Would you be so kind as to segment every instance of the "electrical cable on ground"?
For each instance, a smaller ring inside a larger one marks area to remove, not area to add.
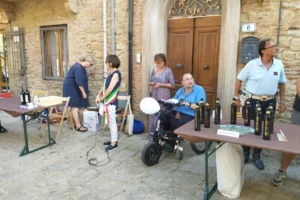
[[[97,157],[93,157],[89,158],[89,154],[97,145],[97,132],[95,132],[95,142],[93,146],[90,150],[87,151],[86,156],[86,160],[88,161],[89,165],[93,166],[97,166],[99,167],[104,166],[110,163],[111,162],[111,158],[109,156],[108,150],[107,152],[106,150],[108,162],[100,165],[97,164],[99,164],[99,160],[98,162]],[[101,123],[102,132],[102,136],[100,133],[101,138],[105,137],[104,136],[104,132],[103,121],[101,118],[102,125]],[[102,140],[101,141],[103,144]],[[104,143],[103,146],[104,148]]]

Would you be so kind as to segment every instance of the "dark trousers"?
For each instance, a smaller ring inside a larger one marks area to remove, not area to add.
[[[164,114],[161,116],[161,120],[163,121],[165,131],[166,130],[172,130],[172,131],[181,126],[194,119],[194,116],[191,116],[186,114],[180,113],[180,119],[175,119],[175,114],[176,116],[177,111],[173,110],[172,111],[167,113],[168,114]],[[173,146],[175,145],[175,141],[171,141],[171,140],[167,142]],[[177,134],[171,133],[173,134],[168,137],[171,137],[176,138],[177,136]]]
[[[267,101],[261,101],[253,99],[251,99],[251,98],[247,100],[250,101],[251,108],[249,113],[251,120],[254,120],[256,115],[256,102],[259,102],[261,105],[261,107],[263,115],[262,119],[264,120],[264,117],[266,110],[270,103],[273,103],[273,108],[275,113],[276,107],[276,99],[272,99]],[[260,158],[260,154],[262,150],[263,149],[258,148],[254,148],[253,156],[255,160],[257,157],[258,159]],[[243,146],[244,156],[249,157],[250,151],[250,147],[248,146]],[[245,116],[246,108],[247,107],[243,106],[242,111],[242,115],[245,120]]]

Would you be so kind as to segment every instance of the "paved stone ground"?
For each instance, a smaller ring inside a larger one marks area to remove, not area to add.
[[[152,167],[146,167],[141,160],[141,152],[147,141],[145,134],[129,137],[122,133],[119,143],[119,148],[109,154],[112,161],[107,165],[100,167],[89,166],[86,159],[86,153],[93,145],[95,140],[93,132],[79,133],[73,134],[66,124],[55,145],[25,156],[18,157],[24,145],[21,118],[13,118],[4,112],[0,112],[0,118],[4,127],[8,129],[8,132],[0,134],[0,199],[10,200],[14,199],[18,200],[37,199],[35,200],[48,199],[137,199],[202,199],[204,186],[204,156],[195,154],[190,148],[188,143],[185,143],[184,149],[185,157],[179,162],[174,154],[164,153],[157,165]],[[275,200],[300,199],[300,183],[299,160],[296,159],[288,170],[289,178],[285,180],[284,186],[278,188],[271,186],[271,178],[280,165],[280,155],[266,150],[262,156],[266,166],[266,170],[262,171],[257,170],[253,164],[246,164],[245,169],[245,181],[240,200]],[[30,124],[29,129],[29,139],[31,149],[47,142],[46,138],[40,138],[38,124]],[[89,155],[97,156],[101,164],[108,161],[102,145],[98,145],[95,150]],[[209,161],[210,183],[213,183],[216,179],[215,157]],[[227,199],[217,191],[212,199],[217,200]],[[98,144],[108,139],[110,133],[106,132],[104,138],[98,137]],[[52,128],[53,138],[55,134],[56,128]]]

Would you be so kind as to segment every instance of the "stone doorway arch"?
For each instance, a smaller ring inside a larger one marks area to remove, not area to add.
[[[222,101],[223,116],[229,116],[230,112],[230,105],[234,94],[236,78],[237,61],[239,36],[240,18],[241,9],[240,0],[222,0],[222,17],[221,38],[220,47],[219,64],[218,87],[218,96]],[[151,68],[153,65],[153,56],[157,53],[166,53],[167,47],[167,28],[168,12],[173,0],[167,0],[163,1],[159,0],[147,0],[144,6],[143,19],[142,56],[143,54],[142,69],[142,79],[144,83],[148,82]],[[142,98],[143,98],[149,95],[149,89],[148,84],[142,84]]]

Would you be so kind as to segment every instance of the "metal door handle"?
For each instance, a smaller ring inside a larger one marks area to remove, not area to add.
[[[182,64],[178,63],[175,65],[175,68],[179,69],[182,68]]]
[[[204,64],[203,68],[206,70],[209,69],[209,65],[208,64]]]

